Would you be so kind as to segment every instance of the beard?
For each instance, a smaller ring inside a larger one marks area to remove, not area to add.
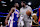
[[[18,8],[20,7],[16,6],[17,9],[20,9]]]
[[[24,4],[23,7],[25,7]]]

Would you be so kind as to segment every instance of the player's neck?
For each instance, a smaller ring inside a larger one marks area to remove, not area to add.
[[[26,8],[26,5],[23,7]]]
[[[16,6],[15,8],[18,10],[18,8]]]
[[[15,6],[15,7],[17,10],[19,9]]]

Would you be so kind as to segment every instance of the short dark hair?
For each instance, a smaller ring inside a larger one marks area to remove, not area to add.
[[[19,5],[19,2],[16,2],[13,4],[18,3]]]
[[[20,1],[22,2],[26,4],[26,2],[24,1]]]

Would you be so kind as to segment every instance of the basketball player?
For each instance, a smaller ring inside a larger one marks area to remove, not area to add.
[[[24,27],[31,27],[31,23],[30,25],[31,21],[30,14],[31,16],[33,12],[31,7],[25,4],[27,3],[24,1],[23,2],[23,6],[20,10],[20,15],[23,15],[24,17]],[[30,13],[29,14],[29,12],[30,12]]]
[[[11,9],[8,15],[7,16],[5,21],[7,23],[8,22],[8,18],[11,20],[9,21],[9,27],[17,27],[18,16],[19,17],[19,10],[18,10],[19,4],[17,3],[14,4],[14,7],[12,8]],[[10,15],[12,15],[10,16]],[[9,17],[10,17],[10,18]]]

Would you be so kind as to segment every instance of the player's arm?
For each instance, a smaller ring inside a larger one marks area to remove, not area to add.
[[[37,17],[38,16],[34,15],[33,14],[32,19],[34,18],[34,20],[32,20],[34,23],[39,24],[37,21]]]
[[[8,19],[13,11],[14,11],[15,8],[11,8],[10,12],[9,13],[6,18],[7,21]]]
[[[27,8],[31,11],[31,16],[33,13],[32,8],[31,7]]]

